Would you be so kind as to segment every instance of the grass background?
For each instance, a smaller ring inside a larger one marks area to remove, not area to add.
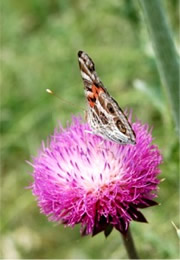
[[[116,99],[122,108],[133,108],[134,114],[143,122],[153,126],[154,143],[158,144],[164,158],[161,177],[167,179],[160,184],[159,197],[160,206],[143,210],[144,215],[149,219],[149,224],[132,223],[131,225],[137,249],[141,258],[158,258],[169,259],[178,258],[178,238],[170,221],[178,222],[178,142],[167,99],[160,82],[155,59],[145,23],[138,1],[126,0],[81,1],[65,0],[34,0],[28,1],[6,0],[1,2],[2,27],[1,34],[1,136],[1,257],[6,259],[15,258],[63,258],[68,259],[109,258],[127,258],[120,235],[115,229],[107,240],[102,233],[93,238],[89,237],[82,238],[79,233],[79,226],[71,229],[48,222],[46,217],[40,214],[34,198],[29,190],[24,189],[32,180],[30,174],[33,170],[25,161],[36,155],[42,140],[46,140],[60,120],[65,127],[67,121],[71,121],[71,114],[83,114],[82,107],[86,108],[86,104],[77,61],[77,51],[83,49],[95,60],[97,72],[109,91]],[[163,1],[168,18],[173,30],[174,39],[178,45],[178,0]],[[61,97],[77,105],[76,109],[49,95],[45,91],[46,87],[53,90]]]

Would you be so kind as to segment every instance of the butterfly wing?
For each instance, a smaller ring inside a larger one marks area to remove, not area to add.
[[[135,144],[135,134],[127,118],[121,109],[116,101],[111,97],[101,81],[97,75],[94,63],[90,57],[83,51],[78,52],[79,63],[81,74],[83,80],[85,93],[88,103],[88,114],[87,118],[91,128],[92,128],[93,132],[115,142],[123,144],[129,144],[127,143]]]

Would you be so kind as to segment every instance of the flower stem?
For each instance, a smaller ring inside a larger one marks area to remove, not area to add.
[[[130,228],[129,226],[128,231],[125,235],[122,235],[124,244],[126,248],[127,253],[129,257],[129,259],[139,259],[138,255],[136,251],[133,239],[131,233]]]
[[[174,42],[172,37],[172,33],[169,26],[166,13],[165,13],[163,5],[161,0],[150,0],[152,1],[144,0],[139,0],[141,4],[145,18],[146,23],[149,30],[152,42],[156,56],[157,63],[162,82],[165,88],[172,110],[172,114],[174,118],[176,124],[177,132],[179,127],[179,66],[178,57]]]

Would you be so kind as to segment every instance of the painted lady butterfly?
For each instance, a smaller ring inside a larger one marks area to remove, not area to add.
[[[93,132],[93,133],[120,144],[136,144],[136,139],[135,134],[126,116],[121,109],[118,104],[110,95],[97,75],[95,70],[95,66],[91,58],[83,51],[79,51],[78,54],[79,64],[82,78],[84,83],[85,95],[87,99],[88,103],[87,120]]]

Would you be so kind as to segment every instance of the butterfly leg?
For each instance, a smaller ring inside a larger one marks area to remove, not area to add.
[[[84,130],[85,133],[93,134],[94,136],[94,133],[92,131],[88,130]]]
[[[103,150],[111,154],[113,160],[115,160],[116,159],[114,153],[108,148],[104,147],[104,143],[105,145],[104,140],[101,140],[99,144],[97,144],[96,148],[97,146],[97,151],[100,150],[98,151],[103,151]]]
[[[112,151],[111,152],[109,148],[105,148],[104,145],[105,144],[104,141],[106,140],[102,140],[95,146],[97,151],[98,152],[103,151],[103,150],[110,153],[112,157],[113,160],[117,159],[116,158],[113,152]],[[85,133],[95,135],[95,133],[90,130],[84,130]],[[87,139],[85,135],[85,141],[87,147],[88,145],[88,137]]]

